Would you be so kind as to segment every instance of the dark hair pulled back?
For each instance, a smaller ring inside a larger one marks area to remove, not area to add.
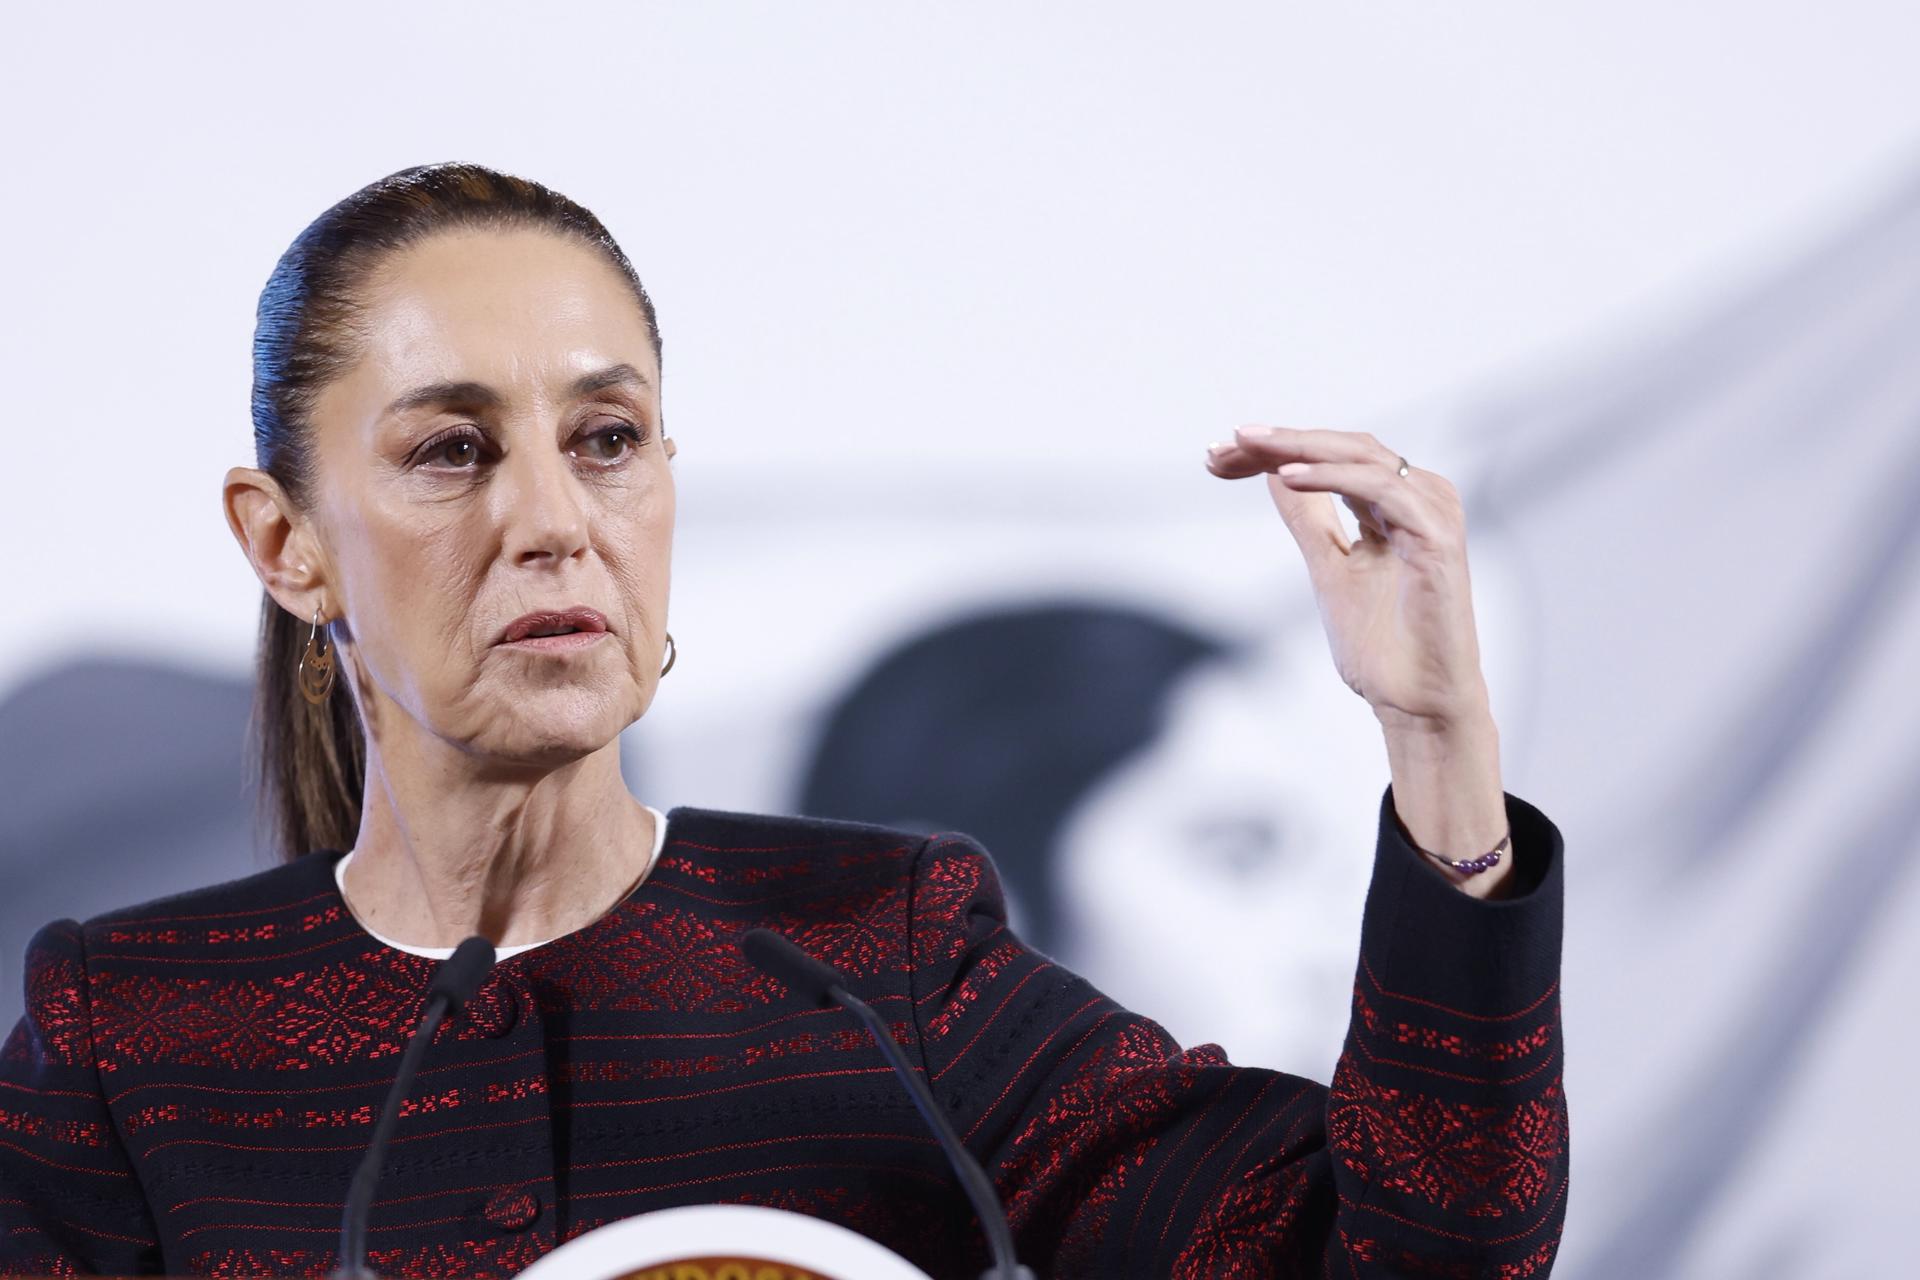
[[[661,345],[654,307],[628,258],[599,220],[583,206],[537,182],[471,163],[443,163],[405,168],[355,191],[316,218],[281,256],[260,296],[253,342],[252,418],[257,464],[303,508],[309,500],[312,477],[311,414],[321,389],[359,358],[365,312],[362,295],[374,269],[396,252],[442,231],[538,229],[572,237],[600,251],[632,286],[658,359]],[[364,733],[346,680],[336,680],[327,701],[313,706],[299,692],[297,674],[311,619],[296,618],[265,595],[256,668],[255,723],[261,791],[271,835],[284,857],[352,845],[359,828],[366,759]]]

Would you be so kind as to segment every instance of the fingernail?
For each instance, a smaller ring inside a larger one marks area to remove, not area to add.
[[[1281,465],[1277,470],[1281,476],[1291,477],[1308,472],[1309,464],[1297,462]]]
[[[1222,442],[1214,442],[1207,445],[1207,451],[1209,455],[1217,454],[1226,450],[1230,447],[1229,444]]]
[[[1269,426],[1248,425],[1236,427],[1236,434],[1243,437],[1254,439],[1268,439],[1274,435],[1274,428]]]

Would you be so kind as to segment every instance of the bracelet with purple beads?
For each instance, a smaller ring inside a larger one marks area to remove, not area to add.
[[[1463,874],[1476,874],[1492,868],[1501,861],[1502,855],[1510,840],[1510,832],[1489,852],[1474,858],[1462,860],[1454,860],[1421,848],[1417,844],[1412,847]]]

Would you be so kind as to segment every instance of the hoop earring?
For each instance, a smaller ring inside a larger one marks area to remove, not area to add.
[[[336,669],[332,645],[320,645],[319,618],[320,610],[316,607],[309,639],[300,660],[297,683],[302,696],[312,705],[320,705],[328,699],[334,684]]]
[[[662,678],[670,671],[677,658],[677,648],[670,632],[666,632],[667,658],[659,673]]]

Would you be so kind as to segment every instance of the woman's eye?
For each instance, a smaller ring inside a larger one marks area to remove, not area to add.
[[[456,438],[441,445],[434,453],[437,459],[455,467],[468,467],[478,460],[479,452],[477,445],[469,438]]]
[[[482,441],[471,432],[462,432],[428,443],[421,451],[416,462],[439,469],[472,469],[482,460]]]
[[[1280,856],[1282,834],[1270,819],[1261,816],[1220,814],[1195,822],[1189,828],[1190,847],[1209,865],[1231,877],[1248,878],[1259,874]]]
[[[628,424],[620,425],[596,432],[584,438],[572,452],[578,457],[583,451],[587,457],[597,462],[608,463],[620,461],[644,442],[644,437],[638,429]]]

